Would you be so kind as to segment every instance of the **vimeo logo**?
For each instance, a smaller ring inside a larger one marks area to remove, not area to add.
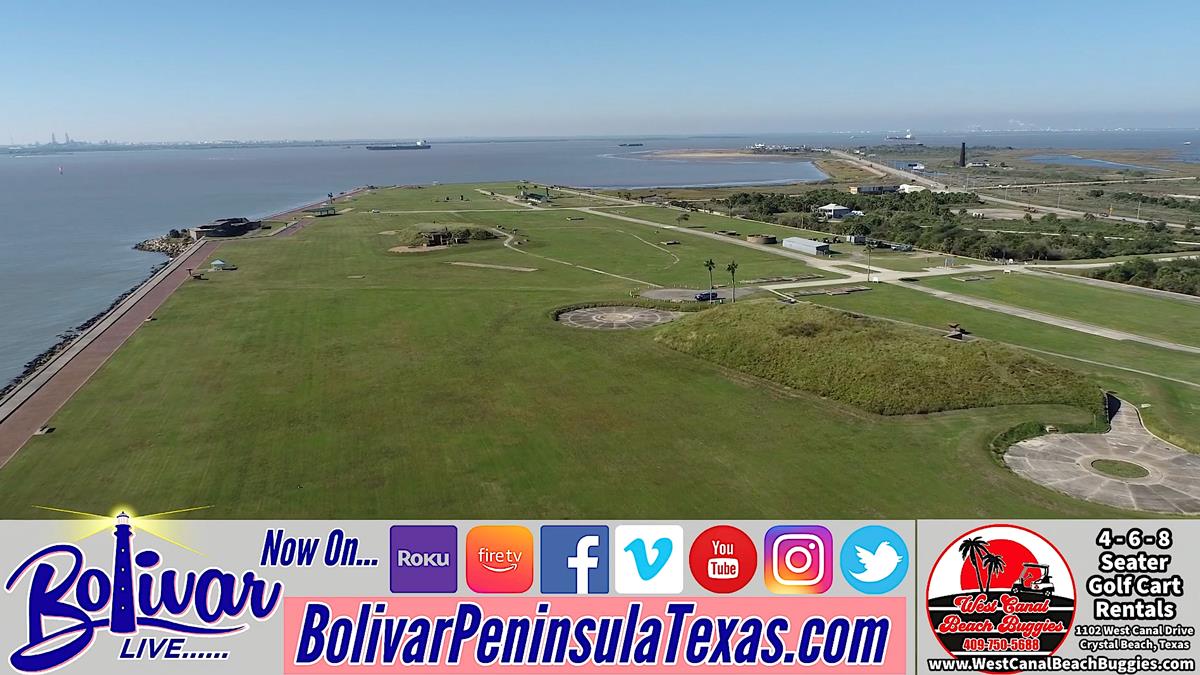
[[[541,550],[542,571],[541,576],[541,592],[549,594],[603,594],[609,592],[609,530],[607,526],[556,526],[548,525],[541,528],[542,545]]]
[[[616,528],[615,535],[616,560],[614,578],[616,592],[623,594],[677,594],[683,591],[683,527],[671,525],[623,525]]]

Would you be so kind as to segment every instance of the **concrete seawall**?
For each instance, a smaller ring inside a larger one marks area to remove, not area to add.
[[[196,268],[219,247],[218,243],[202,240],[195,243],[155,274],[40,369],[11,391],[0,403],[0,466],[4,465],[20,448],[103,364],[116,350],[187,278],[187,268]]]
[[[108,359],[166,300],[172,293],[188,279],[188,269],[196,269],[221,246],[224,240],[200,239],[148,279],[35,372],[24,379],[0,400],[0,467],[4,466],[99,369]],[[326,202],[322,200],[266,217],[276,218]],[[273,234],[288,235],[299,229],[300,225],[293,223]],[[360,193],[367,188],[358,188],[340,194],[334,199],[343,199]]]

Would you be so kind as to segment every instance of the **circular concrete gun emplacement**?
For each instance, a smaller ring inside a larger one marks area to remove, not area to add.
[[[565,325],[577,328],[608,330],[638,329],[651,327],[669,322],[681,316],[681,312],[626,306],[604,306],[571,310],[560,314],[557,320]]]
[[[1103,434],[1050,434],[1022,441],[1008,448],[1004,461],[1016,473],[1042,485],[1077,498],[1125,509],[1172,514],[1200,514],[1200,456],[1186,451],[1156,437],[1145,428],[1136,409],[1122,400],[1112,418],[1110,431]]]

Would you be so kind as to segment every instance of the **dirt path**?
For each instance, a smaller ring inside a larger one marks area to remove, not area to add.
[[[522,254],[545,260],[559,264],[573,267],[594,273],[621,279],[655,288],[661,288],[661,285],[646,281],[620,275],[601,270],[580,265],[567,261],[549,257],[523,250],[518,247],[513,243],[515,238],[512,234],[498,229],[493,229],[492,232],[504,238],[504,246],[510,250]]]

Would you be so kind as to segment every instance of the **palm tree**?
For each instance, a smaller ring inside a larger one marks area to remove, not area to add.
[[[716,267],[716,263],[711,259],[709,259],[704,262],[704,266],[708,271],[710,279],[710,283],[709,290],[712,291],[713,285],[713,271]]]
[[[988,552],[983,556],[982,563],[982,567],[987,573],[987,578],[986,582],[985,593],[990,592],[990,585],[993,575],[1003,571],[1006,567],[1003,558],[999,555]]]
[[[726,270],[730,273],[732,281],[732,301],[736,303],[736,272],[738,265],[736,261],[732,261],[726,266]]]
[[[981,537],[976,536],[969,539],[964,539],[959,545],[958,550],[964,560],[969,560],[971,564],[974,568],[979,589],[983,590],[985,586],[982,579],[980,558],[984,555],[988,553],[987,544]]]

